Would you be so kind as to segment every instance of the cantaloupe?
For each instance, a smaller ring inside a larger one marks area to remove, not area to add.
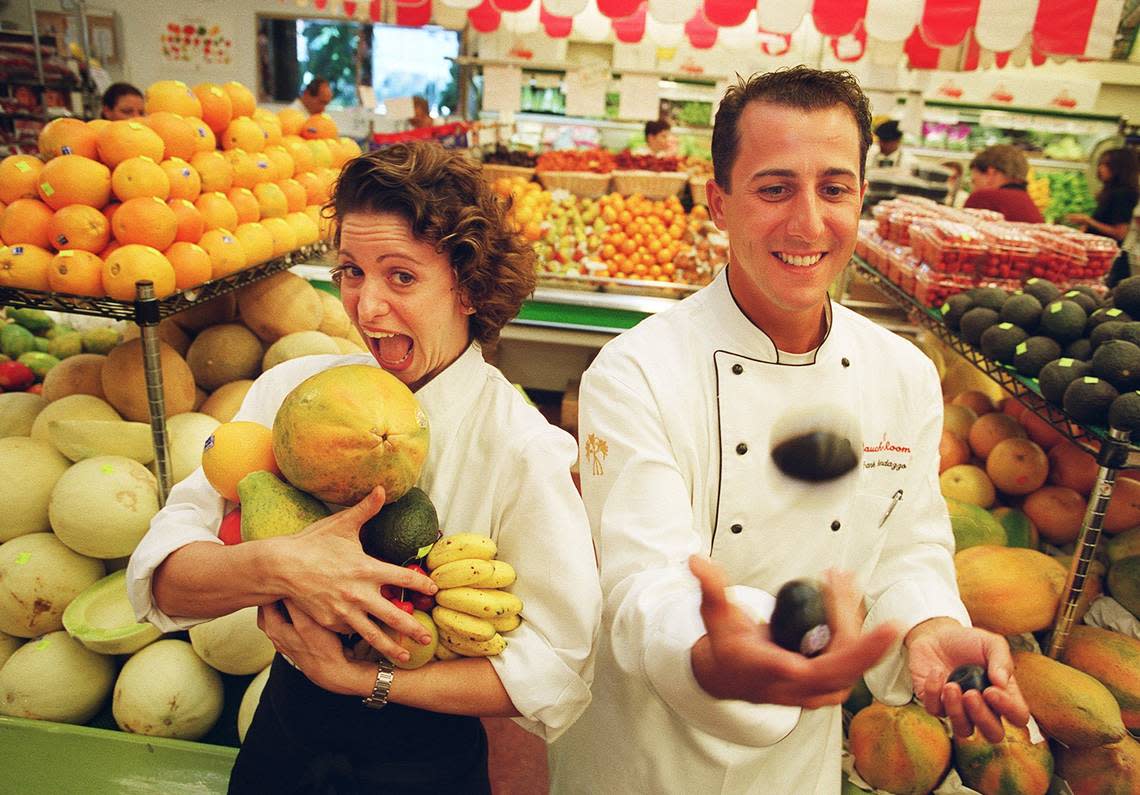
[[[317,330],[323,318],[323,304],[314,287],[306,279],[286,271],[282,271],[238,290],[237,301],[242,320],[263,342],[271,343],[286,335],[300,331]]]
[[[173,316],[162,320],[158,326],[158,336],[161,341],[169,345],[181,356],[185,358],[193,338],[183,327],[176,323]],[[123,340],[126,341],[139,338],[140,330],[138,326],[130,326],[123,332]]]
[[[17,537],[0,545],[0,631],[17,637],[28,638],[62,629],[62,614],[67,605],[82,591],[105,575],[103,562],[76,553],[67,547],[52,533],[34,533]]]
[[[147,530],[151,519],[159,510],[156,478],[146,467],[136,461],[120,456],[97,456],[77,462],[61,476],[52,493],[49,509],[51,526],[59,540],[78,553],[95,558],[108,559],[129,555]]]
[[[75,724],[82,724],[94,717],[111,691],[115,675],[115,665],[111,659],[91,651],[62,631],[54,631],[22,645],[0,669],[0,713],[9,716]]]
[[[137,422],[149,422],[150,418],[143,361],[141,340],[136,339],[121,344],[108,355],[101,374],[102,385],[108,401],[126,419]],[[160,363],[163,385],[165,416],[169,417],[192,409],[195,397],[195,386],[193,376],[184,359],[168,344],[160,342]]]
[[[88,394],[73,394],[51,402],[37,415],[31,430],[31,438],[50,444],[49,423],[53,421],[80,419],[113,421],[122,419],[113,406],[104,399]]]
[[[79,641],[91,651],[107,655],[132,654],[160,637],[163,632],[148,622],[138,622],[128,599],[125,570],[120,569],[94,583],[73,599],[63,613],[63,625],[68,634]]]
[[[266,371],[285,361],[304,356],[327,354],[340,354],[340,348],[333,338],[319,331],[312,330],[291,333],[280,338],[268,347],[261,362],[262,370]]]
[[[190,346],[187,356],[187,361],[196,382],[203,390],[212,391],[227,383],[237,380],[254,379],[261,371],[261,362],[264,352],[263,345],[256,335],[240,323],[228,323],[209,327],[202,330]]]
[[[247,687],[240,703],[237,719],[237,727],[239,742],[243,743],[247,732],[259,704],[262,693],[269,678],[271,668],[267,665],[250,683]]]
[[[101,374],[103,364],[106,359],[105,355],[89,353],[83,353],[68,357],[49,370],[43,381],[43,396],[49,403],[74,394],[85,394],[105,399],[102,387]]]
[[[188,331],[196,333],[210,326],[215,326],[221,323],[232,323],[237,319],[238,313],[237,293],[228,292],[211,299],[203,304],[198,304],[171,317],[174,322]]]
[[[25,640],[0,631],[0,668],[3,668],[4,663],[9,659],[16,649],[20,647]]]
[[[353,326],[339,299],[328,292],[317,288],[316,292],[323,306],[323,313],[321,322],[317,330],[334,337],[345,337]]]
[[[151,736],[197,740],[209,731],[220,715],[223,707],[223,686],[220,674],[200,659],[187,641],[163,639],[149,645],[132,655],[124,665],[114,685],[112,704],[113,717],[121,730]]]
[[[0,478],[0,505],[4,514],[0,518],[0,543],[30,533],[49,531],[48,504],[56,483],[70,465],[69,461],[48,443],[24,436],[0,437],[0,471],[12,474]]]
[[[39,394],[24,392],[10,392],[0,394],[0,438],[16,436],[29,436],[35,419],[38,414],[47,404],[48,400]]]
[[[229,422],[235,416],[252,384],[253,380],[239,380],[224,385],[215,390],[199,408],[200,413],[208,414],[221,422]]]
[[[124,456],[144,464],[150,463],[155,455],[150,424],[118,420],[114,421],[96,420],[58,420],[49,423],[49,435],[54,447],[73,462],[97,456],[108,455]]]
[[[204,443],[220,422],[208,414],[196,412],[188,412],[170,418],[167,422],[168,442],[171,457],[172,483],[180,482],[200,466]]]
[[[271,662],[275,651],[272,643],[257,625],[257,607],[250,606],[192,627],[189,632],[190,640],[195,652],[210,666],[223,673],[238,675],[247,675],[256,673],[267,667]]]
[[[195,402],[192,411],[196,412],[199,411],[200,407],[209,396],[208,392],[199,386],[196,386],[195,393]]]

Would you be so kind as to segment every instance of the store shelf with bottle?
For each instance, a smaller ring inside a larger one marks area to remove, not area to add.
[[[37,139],[44,125],[54,117],[84,114],[84,83],[78,61],[60,54],[54,37],[19,31],[0,31],[0,157],[18,153],[33,154],[38,152]]]

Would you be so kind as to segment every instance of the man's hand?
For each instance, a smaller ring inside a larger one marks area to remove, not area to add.
[[[747,700],[753,703],[779,704],[815,708],[842,703],[863,673],[883,657],[899,635],[896,629],[888,624],[862,635],[861,599],[849,574],[828,573],[824,590],[832,636],[824,653],[811,658],[781,648],[770,640],[766,625],[759,625],[725,597],[726,581],[722,570],[707,559],[693,555],[689,561],[690,569],[700,582],[702,593],[701,613],[707,632],[692,648],[693,673],[703,688],[715,697]]]
[[[1025,726],[1029,718],[1029,710],[1013,676],[1013,664],[1007,641],[999,635],[976,628],[968,628],[949,618],[934,618],[917,625],[908,633],[904,642],[908,649],[908,662],[915,693],[930,714],[949,718],[956,736],[967,737],[977,727],[990,742],[997,743],[1004,737],[1003,716],[1014,725]],[[982,665],[992,685],[983,692],[972,690],[963,694],[958,684],[946,681],[955,668],[969,664]]]

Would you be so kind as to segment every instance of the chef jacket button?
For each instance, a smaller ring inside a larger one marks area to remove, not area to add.
[[[738,363],[732,366],[732,372],[737,375],[743,374],[743,366]]]
[[[740,455],[745,455],[748,451],[748,447],[746,443],[741,442],[737,444],[736,448],[736,453]]]
[[[738,523],[733,523],[730,528],[731,532],[735,534],[740,534],[743,530],[743,526]]]
[[[841,524],[838,520],[833,520],[830,526],[831,530],[835,532],[839,531]]]
[[[841,365],[845,368],[850,366],[850,362],[848,358],[844,357],[841,360]]]

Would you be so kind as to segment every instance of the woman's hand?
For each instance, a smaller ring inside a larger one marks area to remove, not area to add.
[[[378,487],[356,505],[315,522],[296,535],[277,538],[282,561],[277,569],[284,582],[283,592],[302,611],[323,627],[336,632],[359,634],[375,649],[391,659],[407,659],[407,653],[381,630],[373,618],[425,644],[430,643],[430,637],[421,624],[381,595],[380,588],[386,584],[434,595],[438,588],[429,578],[411,569],[376,560],[364,552],[359,539],[360,526],[382,509],[385,498],[384,488]]]
[[[909,667],[915,693],[930,714],[949,718],[956,736],[967,737],[977,727],[990,742],[997,743],[1004,737],[1003,716],[1016,726],[1024,726],[1028,723],[1029,710],[1013,676],[1013,664],[1007,641],[1000,636],[984,630],[965,627],[951,618],[934,618],[919,624],[908,633],[905,642],[909,652]],[[983,692],[972,690],[963,694],[958,684],[946,681],[955,668],[969,664],[983,666],[992,685]]]
[[[270,639],[276,650],[286,657],[315,684],[330,692],[347,695],[359,695],[369,687],[375,665],[350,660],[345,654],[340,637],[335,633],[321,626],[290,600],[259,606],[257,624]]]
[[[1067,222],[1087,227],[1093,219],[1087,213],[1068,213],[1065,217]]]
[[[770,640],[766,625],[759,625],[725,597],[726,582],[722,569],[702,557],[692,556],[689,561],[690,569],[700,582],[702,591],[701,613],[708,633],[693,646],[692,657],[694,674],[704,690],[717,697],[742,699],[755,703],[781,704],[813,708],[842,703],[861,676],[885,654],[897,637],[897,630],[890,626],[881,626],[863,635],[861,599],[849,575],[832,572],[827,575],[824,592],[832,637],[825,651],[812,659],[784,649]]]

